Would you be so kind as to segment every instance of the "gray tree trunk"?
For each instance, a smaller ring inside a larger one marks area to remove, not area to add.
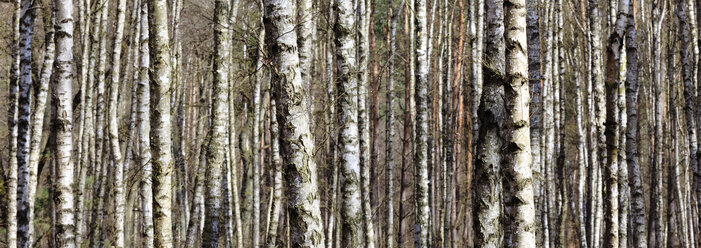
[[[36,181],[36,171],[31,168],[29,161],[31,131],[30,126],[31,113],[30,106],[32,101],[30,89],[32,82],[32,46],[33,30],[36,14],[36,6],[32,1],[26,0],[22,0],[20,5],[21,11],[19,31],[19,61],[18,101],[17,136],[17,169],[18,173],[17,196],[18,201],[17,218],[18,225],[17,236],[18,247],[31,247],[34,241],[33,236],[34,226],[33,224],[34,212],[33,204],[34,200],[31,193],[35,189]]]
[[[477,142],[477,149],[475,165],[475,180],[472,185],[474,197],[474,223],[476,238],[475,247],[498,247],[502,246],[503,231],[501,221],[502,204],[501,170],[503,137],[505,112],[504,105],[504,88],[502,83],[505,78],[505,47],[503,35],[504,31],[503,0],[487,0],[487,21],[486,58],[490,58],[483,66],[484,73],[483,91],[478,113],[479,119],[479,136]]]

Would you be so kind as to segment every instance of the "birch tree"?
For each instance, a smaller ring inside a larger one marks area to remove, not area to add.
[[[505,126],[507,134],[505,138],[506,148],[505,152],[504,179],[505,195],[504,199],[506,220],[505,227],[505,246],[510,247],[536,247],[535,234],[535,206],[533,200],[533,187],[532,183],[529,123],[529,109],[527,45],[526,24],[526,0],[507,0],[505,7],[505,21],[506,30],[505,35],[506,51],[505,78],[504,85],[506,116]]]
[[[152,163],[154,171],[153,178],[154,224],[154,246],[168,248],[173,247],[172,217],[171,204],[171,176],[173,172],[173,160],[171,145],[171,124],[170,104],[171,66],[168,61],[170,58],[166,0],[154,0],[148,2],[150,68],[150,83],[151,137],[150,148],[153,153]]]
[[[36,7],[33,1],[26,0],[22,0],[20,5],[19,44],[19,70],[17,112],[18,116],[17,121],[17,172],[18,170],[17,193],[18,204],[17,213],[17,221],[18,225],[17,234],[17,239],[18,247],[31,247],[33,243],[34,229],[33,222],[34,214],[32,190],[35,190],[36,180],[36,170],[30,167],[29,160],[30,145],[31,131],[30,133],[31,113],[30,107],[32,101],[30,89],[32,82],[32,45],[33,31],[36,14]]]
[[[73,146],[72,129],[73,73],[73,0],[56,0],[54,4],[56,19],[55,29],[56,57],[55,67],[56,75],[54,82],[54,100],[57,117],[54,129],[56,133],[56,145],[55,149],[57,165],[56,195],[54,199],[57,210],[57,219],[55,236],[57,247],[76,247],[75,240],[74,203],[73,193],[74,173],[72,154]]]
[[[215,44],[213,70],[213,76],[214,98],[212,102],[212,127],[209,134],[210,138],[207,150],[206,191],[205,211],[206,215],[203,236],[203,247],[210,247],[214,248],[218,247],[219,233],[219,224],[221,205],[221,200],[222,164],[224,161],[224,145],[226,141],[226,128],[228,107],[228,99],[229,49],[229,39],[227,11],[229,7],[227,2],[223,0],[215,1],[214,17],[215,19],[214,30]]]
[[[141,0],[141,9],[140,13],[141,17],[140,24],[141,28],[140,39],[140,46],[139,79],[137,87],[137,96],[138,100],[137,105],[138,141],[140,152],[137,160],[141,168],[142,172],[139,184],[139,189],[141,200],[142,241],[141,244],[143,248],[150,248],[154,246],[153,206],[152,197],[153,199],[152,182],[151,178],[153,169],[151,162],[151,150],[149,145],[150,137],[150,109],[149,105],[150,99],[149,70],[150,64],[148,14],[147,0]]]
[[[428,122],[428,103],[429,99],[428,90],[429,63],[427,15],[427,4],[425,0],[416,0],[415,5],[416,61],[415,85],[416,103],[416,117],[415,130],[414,164],[416,172],[415,190],[416,204],[415,247],[428,247],[429,243],[429,218],[430,214],[429,195],[428,148],[427,140],[429,135]]]
[[[310,122],[309,116],[305,114],[307,110],[307,97],[303,92],[297,48],[297,36],[294,31],[295,25],[295,3],[289,0],[264,0],[265,11],[264,20],[265,25],[267,50],[272,59],[272,80],[273,98],[276,102],[277,118],[279,125],[286,128],[282,129],[280,140],[285,171],[285,177],[288,188],[288,196],[287,209],[289,216],[289,243],[295,247],[324,247],[324,241],[318,189],[317,167],[312,158],[312,153],[314,146],[309,126]]]

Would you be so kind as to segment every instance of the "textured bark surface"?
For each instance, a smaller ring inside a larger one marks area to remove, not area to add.
[[[504,169],[505,238],[505,247],[536,247],[535,232],[535,212],[533,184],[531,168],[531,153],[529,115],[528,68],[526,22],[526,0],[506,0],[505,7],[506,33],[505,31],[506,59],[504,89],[506,113],[505,127],[506,131],[504,154]]]
[[[32,191],[35,191],[36,179],[36,170],[30,167],[29,159],[31,131],[30,126],[31,112],[30,107],[32,100],[30,89],[32,82],[32,46],[33,30],[36,14],[36,7],[32,1],[26,0],[22,0],[20,5],[19,48],[19,75],[17,96],[18,98],[17,112],[18,116],[17,121],[17,169],[18,173],[17,190],[17,197],[18,201],[17,216],[18,227],[17,232],[17,237],[18,247],[31,247],[34,241],[33,237],[34,225],[33,226],[34,213]]]
[[[18,176],[17,171],[17,137],[18,133],[17,129],[18,109],[18,85],[20,73],[20,56],[19,52],[20,26],[21,0],[15,0],[13,8],[12,26],[13,30],[12,51],[12,65],[9,83],[8,120],[7,124],[9,133],[9,162],[8,171],[6,179],[7,189],[7,236],[6,240],[8,247],[17,247],[17,232],[18,228],[17,201]]]
[[[358,121],[359,114],[358,105],[358,80],[357,75],[355,29],[356,24],[353,11],[353,1],[345,0],[339,0],[334,3],[335,24],[334,29],[338,76],[336,81],[337,97],[337,118],[338,134],[337,138],[339,157],[338,161],[344,180],[341,188],[342,196],[341,212],[342,216],[342,243],[347,247],[364,247],[364,234],[360,183],[361,177],[359,134]]]
[[[484,77],[482,93],[478,112],[479,124],[479,136],[477,142],[474,180],[472,185],[473,191],[475,242],[475,247],[502,247],[503,233],[501,221],[502,205],[502,188],[500,172],[501,168],[505,111],[504,106],[504,94],[503,81],[505,77],[504,37],[503,0],[487,0],[487,25],[486,60],[483,66]]]
[[[167,0],[154,0],[148,2],[149,27],[150,79],[151,140],[150,145],[153,157],[151,161],[153,166],[153,182],[154,222],[154,247],[167,248],[173,247],[172,214],[171,204],[172,200],[172,185],[173,161],[171,137],[171,120],[170,105],[171,75],[170,55],[167,10]]]
[[[72,115],[73,88],[73,0],[57,0],[54,4],[56,19],[55,33],[56,53],[54,91],[54,102],[56,110],[56,122],[53,127],[56,132],[56,145],[55,149],[57,169],[57,177],[55,185],[55,192],[54,203],[56,207],[56,227],[55,238],[57,247],[76,247],[75,240],[74,201],[73,193],[74,173],[74,168],[72,156],[73,147],[72,130],[73,113]]]
[[[606,55],[606,118],[605,129],[607,153],[606,165],[604,171],[605,190],[604,191],[604,239],[603,247],[619,247],[619,190],[618,191],[619,151],[620,127],[621,123],[618,105],[618,99],[620,84],[621,51],[623,47],[624,33],[626,25],[626,19],[628,0],[619,0],[617,18],[615,28],[609,36]]]
[[[427,109],[429,98],[428,92],[429,62],[427,18],[427,2],[424,0],[417,0],[415,3],[415,23],[416,45],[416,64],[415,79],[416,109],[414,147],[414,168],[416,172],[415,191],[416,210],[415,237],[415,247],[429,247],[429,220],[430,216],[429,193],[429,179],[428,156],[429,148],[427,142],[429,134],[428,120],[429,114]]]
[[[285,177],[288,187],[287,194],[288,198],[287,209],[289,216],[290,243],[291,247],[324,247],[324,242],[318,185],[317,167],[312,158],[312,153],[314,146],[310,130],[310,120],[306,112],[308,108],[299,69],[299,57],[297,51],[297,36],[294,31],[295,25],[295,16],[293,11],[296,7],[294,3],[289,0],[266,0],[264,21],[265,25],[267,49],[272,59],[273,66],[272,83],[273,95],[277,105],[277,119],[281,129],[281,141],[282,155],[285,171]]]
[[[271,131],[271,148],[272,164],[274,172],[273,185],[273,195],[270,221],[269,230],[266,239],[267,248],[275,248],[277,240],[279,220],[281,208],[283,202],[282,193],[282,163],[280,154],[279,139],[279,126],[276,118],[271,118],[270,133]],[[270,113],[271,117],[276,116],[276,105],[274,100],[271,100],[271,106]]]
[[[218,248],[220,217],[221,212],[222,176],[222,171],[224,160],[224,146],[226,142],[227,128],[227,115],[229,111],[228,96],[229,82],[228,78],[229,72],[229,34],[228,30],[229,26],[227,14],[229,7],[227,1],[223,0],[219,0],[215,2],[214,14],[214,30],[215,48],[213,66],[213,89],[212,110],[210,136],[209,143],[207,149],[206,177],[205,210],[205,223],[202,235],[203,236],[202,247]]]
[[[385,247],[390,248],[396,247],[394,218],[395,217],[394,204],[395,200],[394,195],[394,176],[393,141],[395,134],[394,124],[395,118],[394,111],[394,82],[393,78],[394,66],[394,58],[396,50],[396,37],[397,23],[401,7],[396,10],[391,5],[392,1],[388,0],[388,22],[390,29],[388,36],[388,43],[389,51],[387,65],[386,106],[386,124],[385,128],[386,135],[385,146],[386,158],[385,156],[386,170],[386,194],[388,198],[386,205],[387,216],[386,223],[386,236]]]
[[[146,4],[147,0],[142,0],[141,13],[140,11],[141,19],[140,24],[141,28],[140,39],[140,46],[139,79],[137,87],[137,96],[138,100],[137,105],[137,119],[138,141],[140,152],[137,160],[142,171],[139,186],[141,201],[142,238],[141,243],[142,247],[149,248],[154,246],[153,206],[152,199],[153,195],[151,178],[153,169],[151,162],[151,150],[149,145],[150,137],[150,109],[149,105],[150,99],[149,71],[150,63],[148,16],[148,9]]]
[[[114,191],[114,211],[113,215],[114,221],[114,246],[119,248],[124,247],[125,243],[124,230],[125,220],[124,216],[126,195],[124,181],[124,168],[122,152],[120,148],[118,120],[118,102],[120,78],[122,44],[125,22],[126,0],[119,0],[117,5],[116,12],[112,57],[112,66],[111,70],[109,107],[108,114],[108,126],[110,150],[112,157],[112,162],[115,167],[113,170],[114,179],[113,183]]]

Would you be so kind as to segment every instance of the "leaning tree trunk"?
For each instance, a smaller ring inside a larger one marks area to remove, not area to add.
[[[56,32],[55,36],[56,48],[56,59],[55,66],[56,74],[54,82],[54,101],[57,115],[57,121],[54,127],[56,134],[55,150],[58,168],[54,201],[57,211],[57,218],[55,238],[57,243],[57,247],[75,247],[75,233],[73,192],[74,170],[72,155],[73,148],[72,135],[73,71],[73,7],[72,0],[56,0],[54,5],[56,17]]]
[[[155,246],[168,248],[173,247],[172,214],[171,210],[173,161],[171,137],[171,124],[170,101],[171,79],[170,52],[168,48],[169,40],[168,29],[167,0],[148,1],[149,27],[150,38],[149,42],[150,60],[152,61],[150,69],[150,97],[151,117],[151,148],[153,157],[152,162],[154,171],[153,180],[154,222]]]
[[[19,70],[18,94],[17,145],[17,169],[18,173],[17,196],[18,201],[17,218],[18,225],[17,236],[18,247],[31,247],[34,241],[33,236],[34,227],[33,223],[34,209],[33,205],[34,199],[31,192],[36,186],[36,178],[36,170],[31,169],[29,163],[30,141],[31,136],[30,129],[30,121],[31,113],[30,106],[32,101],[30,89],[32,82],[32,42],[33,30],[36,13],[36,7],[33,1],[27,0],[21,0],[21,12],[19,32],[20,33],[19,44],[19,55],[20,59]]]
[[[277,119],[283,131],[280,138],[285,171],[285,175],[288,188],[288,197],[287,210],[289,214],[290,242],[295,247],[324,247],[324,242],[318,185],[317,167],[312,157],[314,145],[310,128],[310,117],[306,114],[308,109],[306,96],[303,91],[301,76],[299,69],[299,56],[297,50],[297,37],[294,31],[295,25],[295,3],[290,0],[265,0],[265,14],[264,19],[266,34],[267,50],[272,59],[273,69],[271,88],[277,105]]]
[[[505,116],[504,103],[504,91],[503,84],[505,69],[505,48],[503,32],[503,0],[487,0],[487,31],[486,58],[492,59],[482,67],[484,72],[483,90],[478,111],[479,119],[479,136],[477,142],[475,166],[475,180],[473,184],[474,223],[476,238],[475,247],[498,247],[502,245],[502,226],[500,221],[502,209],[501,190],[501,170],[504,120]]]
[[[215,48],[213,64],[213,91],[212,110],[210,136],[207,152],[206,174],[205,213],[206,215],[203,236],[202,247],[218,248],[219,232],[219,224],[221,205],[221,200],[222,165],[224,161],[224,146],[226,142],[227,134],[228,95],[229,53],[229,34],[228,29],[229,25],[227,16],[228,4],[226,0],[219,0],[215,2],[214,15],[214,32]]]
[[[529,124],[529,114],[528,69],[526,37],[526,0],[508,0],[505,6],[506,31],[505,35],[506,51],[505,81],[504,85],[506,114],[505,128],[507,134],[505,138],[509,145],[504,152],[505,164],[503,168],[504,172],[505,206],[505,246],[510,247],[536,247],[535,232],[535,210],[531,166],[531,160]]]

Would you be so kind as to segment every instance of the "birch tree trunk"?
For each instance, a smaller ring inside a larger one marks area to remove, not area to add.
[[[26,0],[22,0],[20,5],[19,48],[19,71],[18,92],[17,147],[17,169],[18,173],[17,196],[18,201],[17,218],[18,225],[17,236],[18,247],[31,247],[34,241],[33,236],[34,227],[33,222],[34,214],[32,190],[35,190],[36,180],[36,170],[32,168],[29,162],[30,144],[31,133],[30,126],[31,113],[30,106],[32,101],[30,89],[32,82],[32,46],[33,30],[36,14],[36,6],[32,1]]]
[[[526,13],[526,0],[507,0],[505,7],[506,33],[505,31],[506,54],[505,79],[504,84],[506,115],[505,125],[507,146],[505,151],[504,181],[505,197],[504,197],[506,221],[505,226],[505,246],[510,247],[535,247],[535,206],[533,200],[533,189],[531,167],[529,120],[528,64],[527,56]]]
[[[357,10],[357,53],[358,86],[357,90],[358,94],[358,122],[359,142],[360,184],[362,209],[364,242],[367,248],[374,248],[374,230],[372,220],[372,212],[370,198],[370,159],[370,132],[369,105],[370,100],[368,95],[369,81],[368,77],[369,43],[369,0],[359,0]]]
[[[150,83],[151,131],[151,147],[153,157],[152,162],[154,170],[153,181],[154,219],[155,247],[164,248],[173,248],[172,216],[171,207],[172,198],[171,187],[173,168],[173,158],[171,146],[171,122],[170,105],[171,65],[167,62],[170,58],[167,16],[167,4],[165,0],[148,1],[149,29],[150,36],[149,40],[150,62]]]
[[[662,44],[659,35],[661,31],[661,25],[664,18],[664,12],[660,12],[659,1],[656,0],[652,2],[653,7],[652,20],[652,48],[651,50],[654,55],[653,66],[655,96],[656,100],[655,106],[654,143],[654,158],[651,164],[651,174],[650,215],[650,227],[648,235],[648,244],[657,247],[662,247],[662,238],[663,234],[662,223],[663,219],[662,212],[663,208],[662,185],[663,163],[662,159],[663,147],[663,143],[662,139],[663,133],[662,113],[663,95],[663,91],[661,77],[661,57]]]
[[[20,55],[19,51],[21,38],[20,31],[21,0],[15,0],[13,8],[12,26],[13,30],[12,45],[12,64],[9,87],[9,94],[8,121],[7,123],[9,131],[9,163],[7,181],[7,236],[6,240],[8,247],[17,247],[17,232],[18,228],[17,201],[18,176],[17,151],[17,142],[18,130],[17,126],[18,112],[18,84],[20,76]]]
[[[252,128],[253,152],[252,161],[253,195],[252,242],[252,246],[256,248],[260,246],[260,183],[261,164],[260,157],[262,147],[260,135],[263,111],[261,100],[261,89],[263,82],[263,61],[264,52],[263,54],[264,44],[265,30],[262,24],[262,18],[261,20],[261,29],[258,34],[258,55],[256,61],[256,68],[255,83],[253,93],[254,122]],[[263,9],[262,1],[261,3],[261,9]]]
[[[75,241],[74,202],[73,195],[74,169],[72,157],[73,146],[72,133],[73,71],[73,0],[57,0],[54,4],[56,18],[56,32],[55,36],[56,48],[56,58],[55,67],[56,73],[54,91],[54,96],[57,118],[54,128],[56,132],[56,160],[58,168],[54,201],[57,209],[56,237],[57,247],[63,247],[67,248],[76,247]]]
[[[272,213],[269,231],[266,238],[267,248],[275,248],[277,240],[279,219],[282,202],[282,162],[280,157],[279,144],[279,128],[276,117],[276,104],[274,100],[271,100],[271,107],[270,111],[271,119],[271,140],[272,164],[274,172],[273,185]]]
[[[416,172],[415,190],[416,212],[415,237],[415,247],[428,247],[429,243],[429,218],[431,210],[429,203],[429,182],[428,159],[428,147],[427,140],[429,135],[428,122],[428,103],[429,99],[428,90],[429,62],[428,57],[427,16],[427,4],[425,0],[417,0],[415,3],[415,12],[416,56],[415,90],[416,94],[416,111],[414,160],[414,164]]]
[[[139,151],[138,162],[142,171],[139,186],[140,184],[141,210],[142,232],[143,238],[141,244],[143,248],[150,248],[154,246],[153,208],[152,203],[153,194],[151,177],[152,175],[151,152],[149,144],[150,138],[150,110],[149,106],[150,98],[149,72],[150,62],[148,16],[147,0],[141,0],[141,17],[140,24],[141,28],[140,39],[140,46],[139,79],[137,89],[137,96],[138,100],[137,104],[138,136]]]
[[[355,21],[353,11],[353,1],[347,0],[337,0],[334,4],[335,22],[334,29],[338,75],[336,84],[337,92],[337,115],[339,156],[339,164],[344,178],[342,188],[342,243],[347,247],[364,247],[364,236],[360,182],[361,177],[358,118],[359,114],[358,105],[358,83],[356,73],[356,60]]]
[[[229,7],[227,1],[223,0],[219,0],[215,2],[214,14],[214,36],[215,42],[213,68],[213,86],[212,115],[211,119],[212,127],[209,134],[210,138],[207,150],[206,177],[205,225],[204,226],[202,246],[214,248],[218,247],[219,233],[219,224],[221,205],[221,200],[222,164],[224,161],[224,146],[226,142],[228,105],[228,91],[229,87],[228,82],[229,68],[229,26],[227,14]]]
[[[45,18],[46,23],[45,46],[43,65],[41,69],[38,88],[35,89],[36,95],[36,99],[34,103],[33,117],[31,123],[31,134],[29,159],[30,177],[30,183],[33,187],[29,188],[29,199],[33,199],[30,203],[31,208],[34,208],[34,202],[37,186],[36,180],[37,176],[37,168],[39,164],[40,152],[42,152],[41,143],[42,139],[46,106],[48,95],[49,86],[54,68],[55,50],[55,29],[54,25],[56,17],[53,8],[49,14],[49,18]],[[55,178],[50,181],[55,182]]]
[[[289,214],[290,244],[294,247],[324,247],[324,235],[321,216],[316,163],[312,158],[314,147],[310,126],[309,116],[305,114],[308,109],[306,95],[302,92],[303,88],[299,68],[299,56],[297,52],[297,36],[294,31],[295,25],[294,11],[297,5],[289,0],[266,0],[264,20],[266,33],[267,50],[272,59],[273,65],[272,85],[273,93],[277,106],[277,119],[280,126],[284,127],[281,138],[282,150],[286,181],[289,188],[287,208]]]
[[[478,113],[480,125],[475,165],[475,180],[472,185],[474,197],[474,225],[476,237],[475,247],[498,247],[502,245],[502,226],[501,222],[502,190],[500,173],[502,160],[503,133],[505,113],[504,106],[504,94],[503,81],[505,77],[505,47],[503,35],[504,30],[503,7],[503,0],[487,0],[487,33],[486,58],[489,58],[483,66],[485,74],[483,89]]]
[[[108,126],[110,149],[112,157],[112,162],[115,166],[114,171],[115,208],[114,217],[114,246],[119,248],[124,247],[124,227],[125,221],[124,217],[125,207],[125,198],[124,171],[119,139],[118,114],[118,102],[120,78],[121,52],[125,18],[126,4],[126,0],[120,0],[118,1],[115,25],[112,58],[112,67],[111,72],[109,108],[108,115]]]
[[[396,35],[397,23],[402,5],[395,11],[392,6],[392,0],[388,0],[388,18],[390,29],[388,36],[388,49],[386,99],[386,142],[385,158],[387,178],[386,191],[387,200],[386,207],[387,215],[386,224],[387,226],[385,247],[389,248],[393,248],[396,242],[395,238],[394,209],[394,204],[395,200],[394,193],[394,176],[393,139],[395,135],[394,124],[395,118],[394,111],[394,82],[393,78],[394,66],[394,57],[396,50]]]
[[[638,248],[647,247],[645,208],[643,196],[643,186],[639,162],[638,146],[637,142],[638,138],[638,117],[637,112],[638,104],[638,70],[637,37],[633,8],[633,1],[629,1],[627,13],[626,40],[626,92],[627,118],[628,123],[626,133],[626,140],[627,164],[630,175],[631,195],[631,229],[632,243],[633,247]]]

